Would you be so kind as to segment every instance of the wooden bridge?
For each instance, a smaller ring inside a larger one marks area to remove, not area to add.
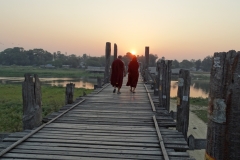
[[[125,77],[121,94],[112,93],[113,89],[111,85],[107,84],[88,95],[77,99],[73,104],[64,106],[58,113],[51,114],[48,118],[48,122],[33,130],[28,130],[10,135],[4,139],[1,147],[5,148],[0,154],[0,159],[58,159],[77,160],[82,159],[91,160],[100,159],[105,160],[109,159],[113,160],[124,159],[171,160],[192,159],[186,151],[188,147],[187,143],[183,135],[175,129],[176,123],[171,117],[166,109],[158,107],[158,97],[154,97],[149,85],[145,85],[140,78],[136,89],[136,93],[131,93],[125,85],[127,80]]]

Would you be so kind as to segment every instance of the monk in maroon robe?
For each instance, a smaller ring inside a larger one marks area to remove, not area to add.
[[[116,91],[116,87],[118,88],[118,92],[116,93],[121,94],[120,90],[122,86],[123,81],[123,77],[127,74],[125,74],[125,66],[123,61],[122,60],[122,56],[118,56],[118,58],[117,59],[113,61],[111,68],[111,84],[114,88],[113,93],[117,92]]]
[[[126,85],[129,86],[130,86],[130,91],[134,93],[135,93],[135,88],[136,88],[139,76],[138,67],[139,69],[139,63],[137,61],[136,55],[135,57],[134,55],[132,59],[128,65],[128,81]]]

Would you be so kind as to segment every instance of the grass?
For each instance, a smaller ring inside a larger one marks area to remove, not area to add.
[[[204,106],[208,106],[208,98],[196,97],[191,97],[190,99],[190,103],[191,105]]]
[[[21,131],[22,129],[22,117],[23,113],[22,108],[22,86],[18,84],[0,84],[0,111],[1,109],[0,116],[0,132],[14,132]],[[59,110],[65,103],[65,89],[67,88],[61,87],[57,87],[43,86],[41,87],[42,97],[42,116],[44,117],[51,113]],[[84,90],[88,95],[92,90],[80,88],[75,88],[74,91],[74,100],[78,97],[82,95]]]
[[[190,107],[191,105],[198,106],[204,106],[205,109],[205,106],[208,106],[208,98],[196,97],[191,97],[190,100]],[[195,113],[200,119],[206,123],[208,122],[207,111],[208,110],[203,109],[201,110],[191,110],[191,112]],[[177,98],[178,97],[171,97],[171,100],[172,98],[175,102]]]
[[[202,120],[206,123],[208,122],[207,110],[192,110],[193,114],[194,113]]]
[[[208,106],[208,98],[196,97],[190,97],[190,103],[189,101],[190,105],[204,106]],[[171,97],[171,99],[176,100],[177,100],[177,97]]]
[[[41,78],[53,77],[56,78],[66,78],[64,77],[73,78],[94,77],[98,77],[97,76],[101,77],[104,75],[102,74],[90,73],[84,70],[85,69],[66,68],[61,68],[49,69],[36,67],[30,66],[16,66],[12,65],[14,66],[0,66],[0,76],[3,77],[24,77],[24,75],[25,73],[36,74]]]

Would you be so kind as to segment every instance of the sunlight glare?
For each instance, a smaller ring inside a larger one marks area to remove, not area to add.
[[[134,55],[136,55],[136,51],[132,50],[131,54],[132,53]]]

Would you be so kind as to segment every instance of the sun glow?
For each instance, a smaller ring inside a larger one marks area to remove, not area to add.
[[[134,55],[136,55],[136,51],[134,50],[133,50],[130,52]]]

